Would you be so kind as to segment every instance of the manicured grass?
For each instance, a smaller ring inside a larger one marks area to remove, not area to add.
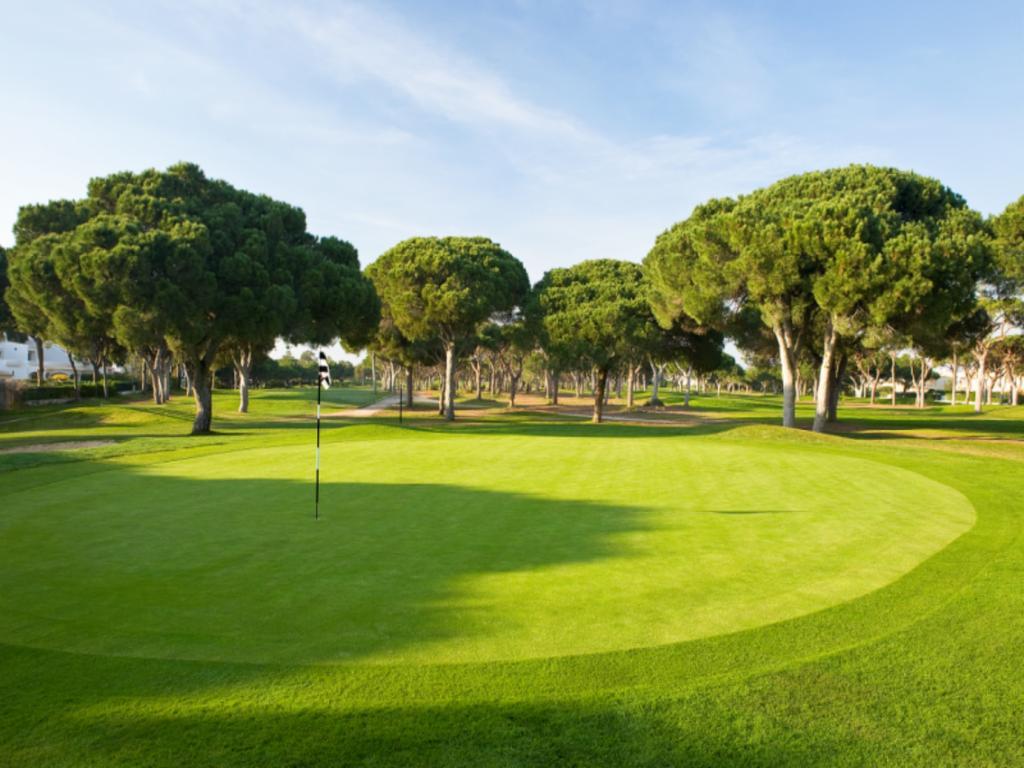
[[[0,418],[0,447],[52,440],[115,439],[114,445],[64,455],[0,453],[0,765],[1008,765],[1024,763],[1020,638],[1024,635],[1023,429],[1012,408],[978,418],[934,408],[920,414],[844,411],[848,435],[820,437],[761,424],[758,407],[730,398],[740,420],[717,418],[681,426],[603,425],[487,413],[448,427],[424,414],[400,429],[391,417],[366,422],[333,418],[325,425],[321,522],[313,522],[308,398],[256,392],[251,415],[226,417],[212,438],[183,438],[187,405],[81,407]],[[972,453],[996,439],[999,457]]]

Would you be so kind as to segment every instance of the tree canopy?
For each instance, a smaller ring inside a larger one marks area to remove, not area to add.
[[[439,340],[445,352],[444,413],[447,420],[455,417],[454,403],[456,348],[474,338],[479,326],[495,313],[511,311],[523,304],[529,289],[528,276],[521,262],[491,240],[481,237],[416,237],[401,242],[380,256],[367,271],[396,329],[410,342],[427,342],[433,339]]]
[[[941,331],[974,309],[976,283],[987,267],[989,248],[983,220],[960,197],[933,179],[894,169],[857,165],[791,177],[737,200],[716,200],[697,208],[691,217],[660,236],[646,260],[654,289],[653,305],[663,321],[684,312],[700,320],[724,326],[730,316],[748,306],[755,309],[777,340],[784,388],[784,425],[795,425],[795,377],[802,348],[813,340],[821,353],[815,430],[824,430],[830,398],[849,350],[872,328],[892,327],[914,336]]]
[[[320,240],[307,233],[304,212],[285,203],[237,189],[226,182],[207,178],[197,165],[182,163],[163,171],[125,172],[91,180],[85,200],[24,207],[17,221],[12,276],[16,297],[26,296],[35,308],[41,308],[62,335],[58,320],[107,328],[116,340],[158,366],[169,351],[189,368],[197,406],[193,433],[209,432],[212,418],[211,372],[218,354],[227,349],[243,359],[246,376],[255,350],[268,347],[276,336],[321,342],[337,337],[362,341],[376,324],[378,308],[372,289],[360,273],[354,247],[333,238]],[[53,304],[57,285],[72,305]],[[52,280],[54,289],[47,294],[36,289]]]
[[[582,262],[571,267],[549,270],[535,286],[528,309],[540,343],[550,356],[571,366],[592,368],[596,375],[593,414],[594,422],[601,422],[608,375],[614,367],[625,365],[631,376],[635,366],[649,357],[676,354],[705,354],[704,345],[697,340],[699,335],[685,330],[679,322],[669,331],[659,328],[649,302],[649,291],[642,267],[634,262],[601,259]],[[719,352],[721,341],[720,335],[717,339]]]

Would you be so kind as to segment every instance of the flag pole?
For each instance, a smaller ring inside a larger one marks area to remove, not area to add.
[[[317,383],[317,391],[318,395],[317,400],[316,423],[316,448],[315,471],[315,519],[319,520],[319,485],[320,463],[320,428],[321,396],[322,384],[319,380]]]
[[[315,476],[315,519],[319,520],[319,485],[320,463],[320,437],[321,415],[321,391],[325,386],[329,388],[331,384],[329,364],[322,349],[319,354],[317,382],[316,441]]]

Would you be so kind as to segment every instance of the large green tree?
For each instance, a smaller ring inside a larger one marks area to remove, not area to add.
[[[380,256],[367,270],[386,309],[398,331],[411,343],[439,339],[445,355],[444,398],[443,410],[446,420],[455,417],[455,375],[457,350],[471,345],[481,324],[496,313],[512,311],[523,303],[529,290],[528,276],[522,263],[491,240],[481,237],[418,237],[403,241]]]
[[[110,328],[116,339],[154,364],[174,354],[190,373],[196,406],[193,434],[210,432],[212,416],[212,369],[219,355],[232,353],[246,381],[254,354],[279,335],[322,343],[339,336],[344,340],[363,342],[377,322],[377,304],[372,288],[362,276],[354,249],[340,240],[318,240],[308,233],[302,210],[207,177],[196,165],[181,163],[164,171],[124,172],[90,181],[86,200],[55,208],[47,218],[31,207],[18,219],[16,252],[27,242],[52,243],[56,257],[56,278],[81,307],[56,310],[51,319],[91,318]]]
[[[936,180],[895,169],[851,166],[791,177],[737,200],[712,201],[659,238],[647,259],[656,293],[655,306],[663,316],[683,311],[699,319],[719,322],[748,305],[753,306],[776,338],[782,372],[785,426],[795,426],[796,373],[802,347],[815,337],[820,356],[814,430],[822,431],[829,417],[847,355],[868,330],[892,327],[912,335],[943,330],[975,308],[975,282],[987,267],[989,249],[983,221],[962,199]]]

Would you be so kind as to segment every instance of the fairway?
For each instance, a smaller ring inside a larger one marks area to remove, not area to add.
[[[438,424],[428,410],[415,411],[401,428],[389,412],[370,419],[345,416],[371,397],[361,389],[331,390],[323,434],[321,520],[313,520],[310,390],[255,392],[253,415],[229,415],[230,393],[217,393],[224,427],[206,439],[179,437],[190,403],[58,407],[0,418],[0,448],[94,441],[82,450],[0,454],[0,765],[102,766],[455,765],[1014,765],[1024,759],[1019,740],[1023,680],[1017,662],[1022,617],[1021,427],[1014,408],[971,419],[958,409],[852,410],[849,435],[823,437],[766,425],[766,398],[697,398],[677,423],[592,425],[548,415],[484,410],[453,425]]]
[[[920,475],[864,459],[830,456],[802,447],[769,450],[713,436],[659,436],[659,431],[593,434],[578,429],[430,432],[362,424],[326,433],[320,522],[312,519],[309,446],[286,445],[250,448],[197,458],[111,463],[88,477],[51,481],[42,499],[33,487],[6,497],[2,532],[5,556],[0,566],[0,642],[84,653],[264,663],[450,663],[545,658],[661,645],[747,629],[819,610],[883,587],[950,543],[973,524],[974,510],[961,494]]]

